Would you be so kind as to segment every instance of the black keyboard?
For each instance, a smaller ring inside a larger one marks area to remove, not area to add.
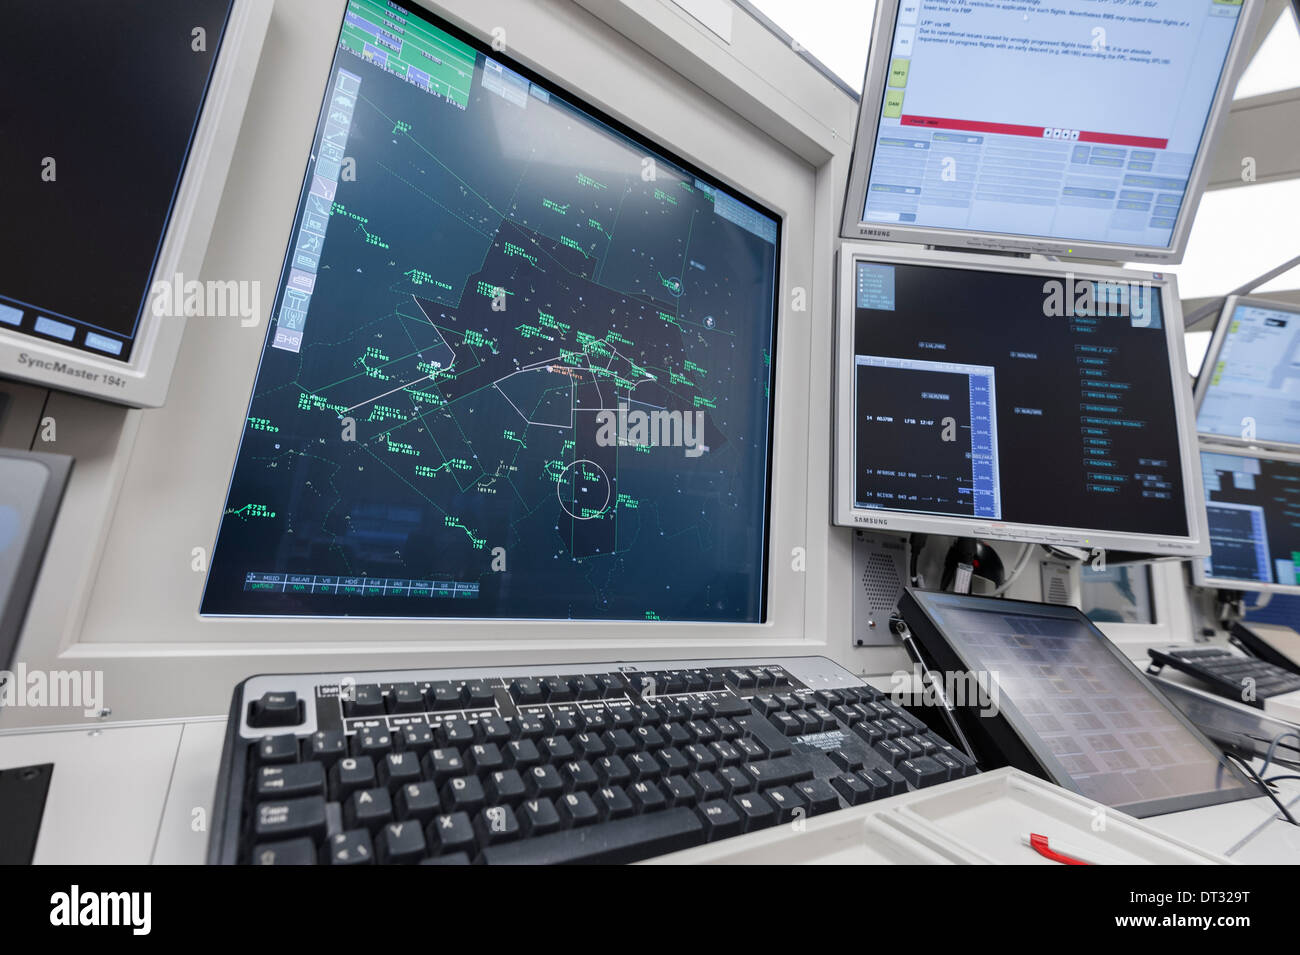
[[[1199,648],[1168,648],[1163,650],[1149,649],[1148,654],[1152,661],[1147,671],[1155,675],[1165,666],[1170,666],[1202,681],[1216,694],[1263,708],[1265,699],[1282,694],[1300,690],[1300,676],[1271,663],[1216,647]]]
[[[236,687],[222,760],[207,861],[226,864],[490,863],[621,863],[641,860],[974,774],[974,762],[889,698],[823,657],[772,660],[702,661],[555,669],[427,670],[252,677]]]

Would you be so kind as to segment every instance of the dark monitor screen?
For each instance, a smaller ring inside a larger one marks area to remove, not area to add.
[[[0,275],[0,327],[107,358],[129,360],[173,206],[233,0],[60,0],[6,4],[3,24],[8,43],[0,60],[0,88],[6,91],[0,110],[0,173],[6,240]]]
[[[942,641],[963,670],[979,675],[990,689],[997,720],[1011,729],[1053,781],[1100,803],[1142,816],[1257,795],[1245,777],[1230,767],[1212,746],[1080,612],[1072,607],[908,591],[928,620],[907,619],[923,645]]]
[[[1300,587],[1300,462],[1240,455],[1202,450],[1201,459],[1212,554],[1204,560],[1203,571],[1206,578],[1240,582],[1243,586],[1270,585]]]
[[[951,266],[856,262],[853,337],[854,384],[853,503],[856,508],[1085,531],[1186,537],[1189,523],[1175,393],[1160,287]]]
[[[1272,444],[1300,445],[1300,307],[1241,299],[1220,320],[1227,325],[1220,331],[1217,352],[1207,356],[1198,390],[1200,399],[1196,430],[1210,436]]]
[[[451,27],[393,3],[352,0],[347,7],[296,218],[202,603],[204,614],[761,622],[764,618],[780,222],[773,214]]]

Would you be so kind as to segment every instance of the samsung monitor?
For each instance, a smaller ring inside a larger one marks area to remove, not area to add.
[[[847,242],[841,251],[836,356],[835,519],[838,524],[896,532],[923,532],[1179,557],[1207,553],[1178,294],[1171,275],[1094,267],[1076,271],[1065,265],[959,253],[924,252],[886,253],[879,246]]]
[[[158,406],[164,401],[187,315],[251,323],[262,319],[247,277],[199,275],[273,6],[264,0],[61,0],[7,5],[4,28],[11,40],[0,62],[0,87],[7,92],[0,113],[0,181],[5,182],[4,255],[0,270],[0,375],[135,406]]]
[[[988,764],[1005,763],[1035,774],[1107,806],[1143,817],[1258,796],[1259,791],[1079,610],[1074,607],[907,590],[899,607],[924,656],[945,674],[958,718]]]
[[[1206,447],[1200,453],[1211,553],[1202,560],[1192,562],[1196,585],[1238,590],[1300,594],[1300,455],[1260,457],[1242,450]]]
[[[1248,297],[1230,296],[1226,301],[1196,384],[1197,432],[1219,444],[1300,450],[1300,306]]]
[[[1140,4],[1061,0],[1044,7],[1015,0],[967,3],[950,0],[880,0],[875,18],[841,235],[978,250],[1006,250],[1117,261],[1180,262],[1214,151],[1263,6],[1262,0],[1149,0]]]
[[[778,215],[476,39],[412,5],[353,0],[347,4],[204,591],[201,612],[211,616],[445,618],[763,623],[765,618],[780,222]]]

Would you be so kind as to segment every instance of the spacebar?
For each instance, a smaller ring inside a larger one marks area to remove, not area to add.
[[[693,810],[681,807],[674,809],[592,825],[489,847],[483,850],[482,860],[488,864],[528,864],[595,863],[616,864],[633,862],[702,844],[706,840],[703,825]]]

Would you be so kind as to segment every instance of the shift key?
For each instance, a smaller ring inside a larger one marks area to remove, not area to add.
[[[796,757],[781,757],[775,759],[753,762],[745,765],[744,769],[754,780],[759,790],[778,786],[788,785],[813,778],[813,769],[806,762]]]

